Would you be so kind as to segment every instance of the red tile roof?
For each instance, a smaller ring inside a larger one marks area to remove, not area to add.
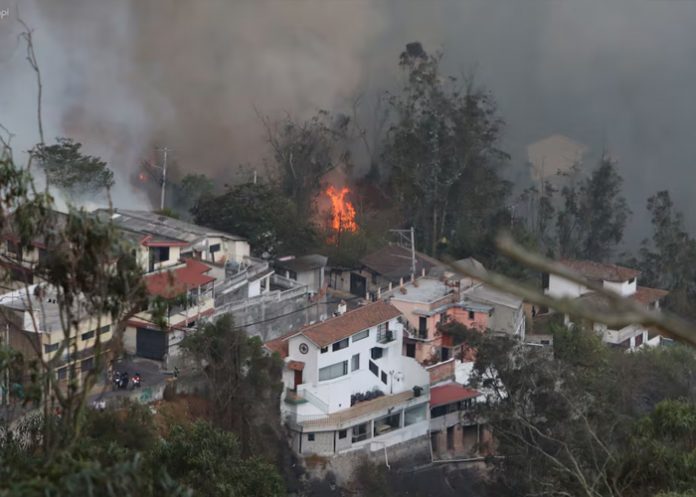
[[[288,361],[287,366],[290,370],[301,371],[304,369],[305,363],[300,361],[297,361],[292,360]]]
[[[559,262],[568,268],[577,272],[591,280],[602,280],[616,282],[623,282],[636,277],[640,274],[640,271],[616,265],[583,260],[574,260],[564,259]]]
[[[206,274],[212,268],[207,265],[199,261],[192,259],[187,259],[185,266],[172,270],[159,272],[159,273],[144,277],[148,293],[153,296],[160,296],[164,298],[172,298],[185,293],[189,289],[196,288],[216,280],[214,278]]]
[[[430,391],[430,404],[431,408],[477,397],[482,394],[477,390],[464,387],[458,384],[451,383],[449,384],[433,387]]]
[[[272,352],[277,352],[281,358],[285,358],[289,356],[288,343],[288,339],[300,333],[296,330],[292,331],[274,339],[268,341],[264,343],[265,347]]]
[[[638,286],[635,294],[632,295],[631,298],[642,304],[647,305],[651,304],[661,299],[670,293],[665,290],[658,289],[646,287],[642,287]]]
[[[303,328],[298,331],[319,347],[324,347],[358,332],[388,321],[401,315],[400,311],[395,307],[383,301],[378,301],[373,303],[354,309],[343,314]]]

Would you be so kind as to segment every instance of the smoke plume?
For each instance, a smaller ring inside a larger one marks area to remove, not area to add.
[[[399,85],[398,56],[407,42],[419,40],[427,50],[444,49],[444,69],[453,74],[475,74],[477,82],[491,89],[507,122],[504,146],[512,155],[512,167],[524,172],[526,144],[559,132],[600,152],[605,148],[618,160],[634,215],[633,237],[638,238],[645,229],[644,199],[658,189],[669,189],[693,229],[696,219],[687,207],[696,175],[692,162],[696,111],[692,92],[696,84],[696,37],[692,36],[696,2],[644,0],[554,0],[466,0],[197,0],[193,2],[170,0],[20,0],[18,11],[35,32],[35,44],[44,79],[44,117],[47,137],[69,136],[84,143],[88,153],[100,155],[117,171],[120,185],[115,201],[129,205],[147,202],[126,180],[155,146],[169,146],[180,169],[231,178],[239,164],[259,164],[269,155],[255,108],[265,115],[307,117],[320,108],[347,112],[356,94],[370,95]],[[36,140],[34,79],[15,36],[21,29],[13,15],[0,21],[0,122],[14,131],[24,147]]]

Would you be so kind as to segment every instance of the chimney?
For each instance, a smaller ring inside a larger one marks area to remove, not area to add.
[[[347,309],[347,305],[345,301],[346,300],[341,300],[337,307],[336,314],[337,315],[341,315],[345,313]]]

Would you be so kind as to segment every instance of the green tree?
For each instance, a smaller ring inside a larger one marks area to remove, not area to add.
[[[103,189],[107,190],[114,184],[113,173],[101,159],[83,154],[81,150],[82,145],[68,138],[58,138],[56,144],[50,145],[40,144],[35,147],[31,153],[32,158],[37,161],[44,171],[49,185],[54,185],[72,195],[93,194]]]
[[[236,437],[232,434],[216,428],[208,423],[200,421],[188,426],[175,426],[154,455],[154,460],[166,467],[169,473],[194,490],[195,495],[210,497],[272,497],[284,495],[282,481],[274,467],[258,458],[243,459]]]
[[[191,210],[203,199],[212,196],[214,189],[214,184],[212,180],[204,174],[187,174],[175,185],[174,192],[175,201],[174,208],[179,215],[188,218],[191,216]]]
[[[281,191],[271,185],[249,183],[230,187],[223,195],[203,198],[192,211],[196,223],[201,225],[247,237],[256,255],[260,255],[265,252],[272,255],[303,253],[316,243],[316,234],[314,226],[304,217],[300,216],[292,201],[286,198]]]
[[[213,402],[215,421],[221,428],[235,432],[239,438],[243,455],[247,456],[253,453],[259,453],[259,448],[264,442],[268,433],[279,421],[275,415],[281,387],[280,377],[282,368],[281,359],[264,353],[260,337],[249,337],[242,328],[235,328],[232,315],[226,314],[212,323],[207,323],[195,334],[187,336],[181,345],[199,363],[210,383],[210,395]]]
[[[496,205],[505,194],[503,183],[497,175],[496,166],[508,156],[496,148],[503,120],[497,116],[494,102],[489,94],[476,90],[470,82],[461,87],[456,78],[442,76],[440,69],[442,54],[428,55],[419,43],[410,43],[401,55],[400,66],[407,74],[407,82],[401,94],[392,96],[390,104],[395,120],[388,132],[382,159],[390,176],[391,190],[407,221],[414,224],[430,253],[435,255],[438,243],[452,231],[461,215],[470,223],[485,223],[488,218],[480,219],[481,211]],[[478,226],[470,225],[469,229],[475,231]]]
[[[647,206],[651,219],[653,233],[651,238],[643,241],[637,262],[641,270],[641,280],[645,285],[671,290],[666,300],[666,307],[685,316],[694,316],[692,303],[696,295],[696,243],[685,230],[682,212],[676,211],[668,191],[660,191],[648,199]]]
[[[616,169],[614,162],[605,156],[590,176],[582,180],[578,184],[564,187],[561,192],[564,204],[557,217],[557,233],[560,255],[564,257],[580,258],[598,261],[606,261],[612,254],[613,249],[623,238],[624,229],[631,212],[621,192],[621,188],[623,180]]]

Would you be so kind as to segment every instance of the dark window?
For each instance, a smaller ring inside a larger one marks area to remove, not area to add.
[[[328,351],[328,347],[322,347],[320,350],[320,351],[322,354],[327,352]]]
[[[475,315],[474,311],[469,311],[468,314],[468,318],[469,320],[473,320],[475,319]]]
[[[549,282],[550,280],[549,273],[543,273],[542,276],[542,288],[547,289],[548,289],[550,284]]]
[[[291,270],[287,270],[288,278],[293,280],[297,280],[297,274],[296,272]]]
[[[372,373],[376,376],[379,376],[379,369],[377,365],[374,362],[370,361],[369,362],[369,368]]]
[[[355,371],[359,369],[360,367],[360,354],[356,354],[352,356],[351,367],[351,371]]]
[[[315,439],[315,434],[313,433],[308,433],[307,438],[308,436],[308,441],[314,441]]]
[[[153,263],[157,263],[161,262],[168,261],[170,257],[170,247],[150,247],[150,252]]]
[[[67,367],[63,367],[63,368],[57,370],[57,378],[60,380],[66,379],[67,377],[68,369]]]
[[[94,367],[94,358],[88,358],[90,359],[86,359],[81,362],[81,369],[83,372],[90,371],[95,368]]]
[[[418,330],[420,339],[421,338],[426,338],[427,336],[427,319],[424,317],[419,317],[419,328]]]
[[[383,355],[383,349],[379,347],[373,347],[371,350],[371,358],[374,359],[380,359]]]
[[[219,252],[221,249],[221,248],[220,244],[213,244],[215,245],[211,245],[209,250],[210,250],[211,253]]]
[[[81,335],[81,340],[85,341],[86,340],[92,339],[95,335],[95,330],[91,330]]]
[[[643,341],[643,336],[644,335],[640,334],[635,337],[635,346],[637,347],[641,345],[642,345]]]
[[[387,382],[387,375],[383,370],[381,373],[381,380],[386,386]]]
[[[105,325],[107,326],[102,326],[99,330],[99,334],[101,335],[109,332],[110,330],[110,325]]]
[[[442,347],[441,350],[441,361],[445,361],[449,360],[450,356],[450,349],[445,347]]]
[[[48,253],[46,249],[40,248],[38,250],[38,260],[40,264],[46,264],[48,261]]]
[[[332,349],[333,351],[337,351],[348,347],[349,343],[349,340],[350,339],[346,338],[338,342],[336,342],[332,345]]]
[[[355,342],[363,339],[368,337],[369,335],[370,330],[368,329],[357,333],[352,336],[352,341]]]
[[[22,255],[22,251],[19,245],[11,240],[7,240],[6,246],[7,250],[8,253],[13,256],[17,259],[21,259]]]
[[[55,343],[53,344],[47,344],[44,346],[45,352],[46,353],[50,353],[55,351],[58,350],[58,349],[60,345],[59,343]]]
[[[408,357],[415,358],[416,348],[415,344],[413,343],[407,343],[406,346],[406,356]]]
[[[339,430],[338,434],[338,438],[341,439],[345,439],[347,436],[347,430],[343,429],[345,430]]]

